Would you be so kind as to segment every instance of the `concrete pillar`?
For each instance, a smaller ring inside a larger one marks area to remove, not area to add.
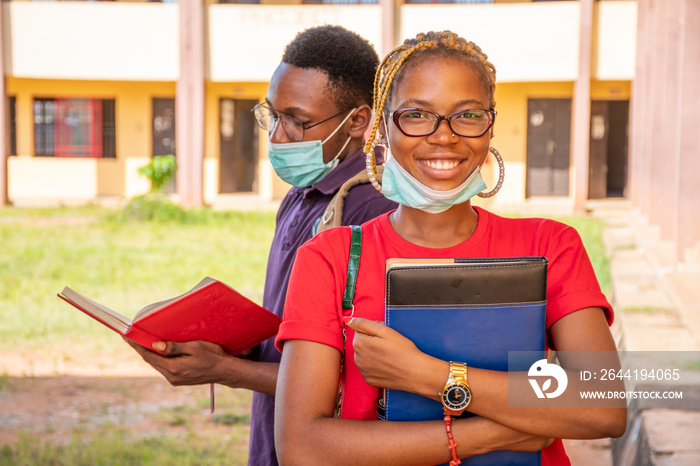
[[[663,120],[654,131],[662,134],[663,146],[659,153],[655,154],[659,159],[659,174],[661,181],[655,191],[658,195],[657,202],[653,203],[660,207],[659,219],[661,239],[666,240],[674,240],[678,235],[679,176],[681,171],[679,128],[681,121],[679,113],[681,90],[680,75],[681,77],[682,25],[681,9],[683,1],[675,0],[663,0],[663,8],[666,12],[666,52],[665,57],[666,85],[657,92],[663,92],[664,111],[662,113]]]
[[[643,141],[640,154],[635,154],[639,157],[641,169],[637,183],[640,193],[638,201],[638,206],[641,212],[648,216],[651,209],[652,199],[651,195],[652,173],[652,155],[653,131],[649,131],[653,126],[655,106],[654,91],[655,83],[658,79],[658,73],[655,69],[656,60],[655,47],[657,40],[655,36],[656,24],[658,20],[656,13],[658,9],[658,0],[641,0],[637,8],[644,8],[644,14],[647,19],[643,33],[647,37],[644,50],[639,50],[637,55],[643,63],[643,69],[636,71],[645,76],[644,85],[641,97],[644,102],[644,113],[637,115],[641,121],[641,128],[638,138]]]
[[[593,17],[593,0],[580,0],[579,68],[578,77],[575,83],[572,107],[572,158],[574,207],[575,211],[580,212],[584,211],[588,197],[589,160],[590,114],[590,91]]]
[[[380,0],[382,16],[382,45],[381,50],[377,50],[380,61],[392,50],[395,48],[397,40],[396,36],[397,26],[397,20],[395,0]]]
[[[675,242],[680,260],[684,259],[683,255],[690,248],[700,246],[700,116],[700,79],[700,30],[697,26],[700,22],[700,3],[696,0],[681,0],[678,16],[680,20],[680,50],[681,70],[678,81],[680,90],[678,98],[680,122],[677,127],[678,152],[679,158],[677,216],[678,226],[676,230]]]
[[[205,79],[205,6],[203,0],[179,0],[180,32],[180,69],[176,89],[176,154],[178,166],[176,181],[176,190],[183,206],[201,206],[203,202],[203,182]]]
[[[646,139],[645,117],[648,113],[648,101],[646,91],[649,79],[647,53],[651,40],[651,36],[648,32],[650,20],[648,11],[650,7],[649,0],[637,0],[637,28],[636,41],[637,47],[635,73],[632,88],[630,107],[629,154],[629,167],[627,184],[628,188],[628,197],[635,206],[641,206],[645,191],[642,181],[644,177],[645,167],[644,158]]]
[[[672,241],[676,254],[675,261],[682,262],[688,249],[700,247],[700,190],[698,186],[700,167],[700,82],[697,78],[700,72],[700,30],[696,27],[700,22],[700,3],[696,0],[638,0],[637,66],[632,98],[630,144],[630,174],[631,200],[649,220],[650,225],[658,227],[662,239]]]
[[[652,68],[648,72],[652,72],[652,111],[650,124],[647,128],[651,142],[650,146],[651,150],[650,167],[651,171],[649,193],[650,197],[648,215],[650,223],[661,226],[662,237],[669,240],[668,231],[668,221],[669,199],[666,190],[672,180],[671,157],[671,137],[666,130],[666,123],[671,116],[670,105],[667,96],[669,89],[669,50],[670,18],[668,9],[670,1],[676,2],[678,0],[654,0],[655,7],[654,11],[655,25],[653,35],[654,39],[652,47],[653,51]]]
[[[9,133],[9,101],[6,90],[4,59],[4,51],[5,43],[3,31],[3,20],[5,3],[0,3],[0,207],[4,207],[8,202],[8,159],[10,142]]]

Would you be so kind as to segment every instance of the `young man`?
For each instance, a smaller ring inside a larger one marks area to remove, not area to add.
[[[342,27],[322,26],[303,31],[287,46],[281,63],[272,76],[265,102],[254,109],[259,125],[270,132],[269,156],[277,174],[293,186],[281,203],[267,268],[263,306],[281,317],[291,268],[298,248],[312,236],[327,205],[345,181],[364,170],[365,162],[362,151],[364,135],[372,116],[373,82],[378,60],[376,53],[366,40]],[[153,349],[177,358],[163,357],[145,348],[132,344],[142,357],[174,385],[191,385],[213,383],[254,390],[251,418],[249,465],[277,465],[273,434],[274,400],[280,357],[272,339],[265,342],[247,359],[227,355],[218,345],[200,341],[182,343],[156,342]],[[397,207],[369,184],[362,184],[351,189],[345,200],[342,215],[342,225],[360,224]]]

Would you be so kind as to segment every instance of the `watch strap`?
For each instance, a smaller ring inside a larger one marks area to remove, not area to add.
[[[464,363],[459,363],[450,361],[450,378],[456,383],[464,385],[469,386],[467,377],[468,373],[467,365]]]

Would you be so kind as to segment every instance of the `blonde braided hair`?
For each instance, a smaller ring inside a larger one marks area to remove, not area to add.
[[[495,78],[496,72],[494,65],[488,61],[488,57],[475,42],[468,41],[451,31],[419,33],[415,38],[405,40],[403,44],[390,52],[381,62],[375,75],[374,86],[374,103],[375,121],[369,138],[364,147],[364,151],[366,155],[367,172],[374,187],[381,192],[381,185],[376,181],[377,170],[374,149],[379,142],[378,133],[381,116],[390,95],[395,78],[405,63],[411,59],[429,54],[451,56],[465,58],[475,65],[475,69],[481,76],[487,91],[489,98],[490,109],[494,109]]]

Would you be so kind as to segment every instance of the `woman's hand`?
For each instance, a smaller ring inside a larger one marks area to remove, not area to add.
[[[426,354],[420,351],[413,342],[383,323],[360,318],[353,318],[347,324],[355,333],[353,344],[355,362],[366,382],[375,387],[401,390],[420,394],[434,399],[438,399],[448,377],[449,371],[449,364]]]

